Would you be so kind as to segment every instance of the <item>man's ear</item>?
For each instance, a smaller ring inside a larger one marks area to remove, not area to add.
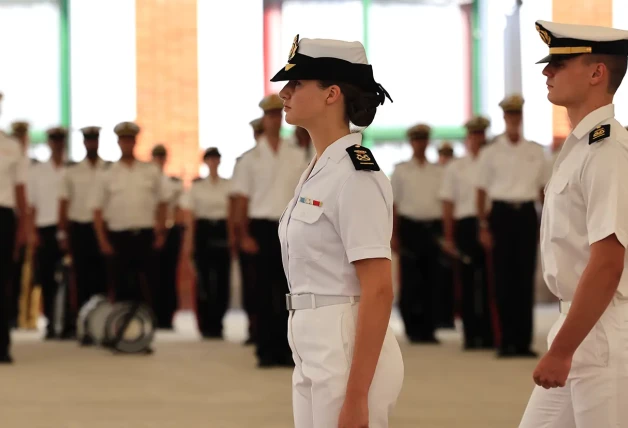
[[[333,85],[326,89],[328,89],[327,104],[330,105],[338,101],[341,97],[342,93],[339,86],[335,85]]]
[[[600,84],[604,78],[604,77],[608,75],[608,70],[605,64],[603,63],[597,63],[595,68],[591,76],[592,82],[595,85]]]

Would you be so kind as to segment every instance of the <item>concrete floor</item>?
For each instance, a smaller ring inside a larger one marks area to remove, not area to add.
[[[234,310],[229,313],[226,324],[227,341],[199,341],[191,313],[180,313],[176,320],[177,333],[161,332],[155,344],[156,353],[151,356],[114,356],[102,349],[80,349],[75,342],[41,342],[41,332],[15,332],[13,354],[17,361],[14,366],[0,366],[0,428],[220,428],[243,427],[276,428],[292,427],[290,388],[291,371],[287,369],[256,370],[252,347],[241,346],[246,330],[246,320],[242,311]],[[405,372],[404,387],[390,427],[465,428],[508,428],[517,426],[533,386],[531,375],[537,360],[496,360],[491,352],[462,353],[459,336],[455,331],[439,331],[443,345],[436,347],[419,347],[406,344],[398,314],[394,313],[390,323],[398,334],[404,356]],[[536,308],[537,351],[545,351],[545,336],[557,314],[554,304]]]

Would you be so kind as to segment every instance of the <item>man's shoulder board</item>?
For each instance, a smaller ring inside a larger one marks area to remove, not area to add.
[[[611,127],[610,123],[605,125],[601,125],[595,128],[589,135],[589,144],[592,144],[607,138],[610,136]]]
[[[366,148],[359,145],[354,145],[347,148],[346,151],[348,152],[349,156],[353,163],[356,170],[360,170],[379,171],[380,169],[370,150]]]

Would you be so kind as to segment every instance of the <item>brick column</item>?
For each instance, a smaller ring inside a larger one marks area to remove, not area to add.
[[[197,19],[197,0],[136,0],[137,113],[137,122],[141,126],[136,155],[143,160],[149,160],[152,147],[157,143],[163,143],[168,150],[167,174],[182,177],[188,184],[197,174],[200,161],[198,111]],[[183,259],[179,265],[178,288],[181,309],[193,309],[194,282],[191,265]]]
[[[589,25],[612,26],[613,22],[613,0],[579,0],[576,8],[572,0],[553,0],[553,21],[564,23],[584,25]],[[553,106],[553,128],[555,140],[560,140],[566,138],[572,130],[564,107]]]
[[[144,160],[148,160],[153,146],[157,143],[164,143],[168,149],[169,157],[166,169],[168,174],[181,176],[188,181],[197,176],[199,161],[198,116],[197,33],[197,0],[136,0],[137,84],[137,120],[142,129],[138,142],[137,155]]]

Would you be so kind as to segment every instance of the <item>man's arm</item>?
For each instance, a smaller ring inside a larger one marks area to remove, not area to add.
[[[24,184],[17,184],[15,187],[15,194],[16,206],[18,214],[18,221],[16,239],[16,246],[22,246],[26,242],[28,218],[26,196],[26,189]]]
[[[94,210],[94,227],[97,239],[102,253],[106,255],[110,255],[113,254],[113,248],[110,243],[108,238],[104,220],[102,210],[98,208]]]
[[[563,357],[571,357],[579,346],[600,318],[611,302],[617,290],[624,266],[625,249],[614,234],[602,240],[592,244],[588,263],[581,277],[568,314],[548,353]]]

